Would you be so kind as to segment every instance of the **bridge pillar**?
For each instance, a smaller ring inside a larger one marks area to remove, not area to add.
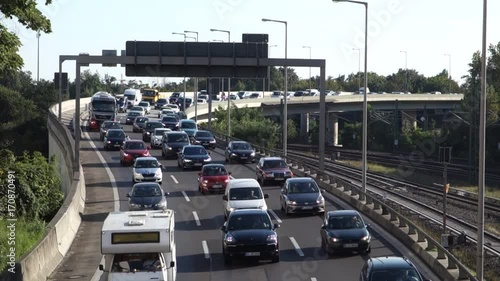
[[[328,131],[327,140],[329,144],[338,145],[338,116],[333,113],[328,113],[328,121],[327,125],[328,127]]]
[[[406,110],[402,112],[402,130],[409,129],[416,129],[417,127],[417,111],[415,110]]]
[[[302,113],[304,114],[300,114],[300,131],[301,141],[304,143],[308,143],[309,136],[310,118],[310,114],[308,113]]]

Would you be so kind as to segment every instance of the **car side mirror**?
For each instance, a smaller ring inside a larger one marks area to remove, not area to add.
[[[274,229],[280,228],[280,225],[276,223],[275,225],[274,223]]]
[[[225,232],[226,228],[224,224],[223,226],[221,226],[220,230],[224,232]]]
[[[126,197],[130,198],[131,197],[129,193],[128,194],[127,192]]]
[[[104,271],[104,266],[101,264],[99,264],[99,269],[100,271]]]
[[[209,155],[211,155],[211,152],[208,152]]]
[[[170,268],[176,267],[175,266],[175,261],[171,261],[170,264]]]
[[[321,193],[325,193],[325,190],[323,189],[321,189]]]
[[[264,194],[264,198],[266,199],[269,198],[269,194]]]
[[[228,172],[228,176],[229,174],[231,177],[232,173],[233,172]]]
[[[326,225],[323,224],[321,227],[321,229],[326,229]]]
[[[228,201],[228,199],[227,195],[223,195],[222,200],[224,201]]]

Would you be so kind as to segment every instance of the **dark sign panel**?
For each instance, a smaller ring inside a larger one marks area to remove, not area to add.
[[[122,244],[143,243],[159,243],[160,241],[160,233],[158,232],[139,232],[137,233],[112,233],[112,244]]]

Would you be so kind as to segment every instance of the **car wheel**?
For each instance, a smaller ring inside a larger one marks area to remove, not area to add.
[[[200,186],[200,190],[203,195],[207,194],[206,193],[205,189],[201,187]]]
[[[223,254],[224,258],[224,264],[227,265],[232,265],[232,261],[230,257],[226,254],[225,253]]]
[[[284,211],[286,216],[289,216],[290,214],[288,210],[288,207],[286,203],[285,202]]]

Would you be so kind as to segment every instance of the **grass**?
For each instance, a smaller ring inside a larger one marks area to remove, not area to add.
[[[9,239],[10,231],[7,227],[12,223],[7,221],[3,218],[0,219],[0,251],[3,255],[0,255],[0,273],[7,268],[9,260],[7,256],[10,252],[10,247],[15,247],[16,262],[23,255],[31,250],[34,245],[43,237],[45,230],[45,222],[35,220],[27,221],[20,219],[15,222],[15,231],[13,232],[15,235],[15,245],[9,245]]]
[[[442,184],[444,178],[436,176],[424,174],[402,168],[397,168],[384,166],[379,164],[368,163],[368,171],[378,173],[385,175],[398,179],[416,183],[419,184],[431,186],[433,183],[437,183]],[[477,194],[478,192],[478,186],[470,186],[469,184],[462,182],[455,182],[451,184],[454,188]],[[500,199],[500,189],[498,189],[487,187],[485,195],[488,197]],[[361,161],[345,160],[347,161],[338,161],[338,162],[361,169]]]

